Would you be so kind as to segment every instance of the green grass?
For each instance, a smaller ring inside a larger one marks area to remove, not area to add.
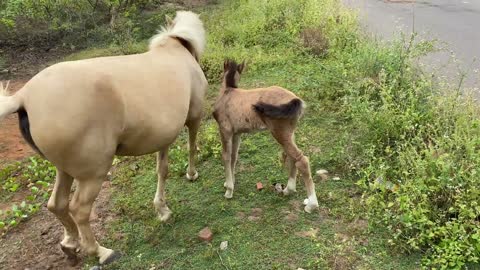
[[[279,196],[268,187],[275,182],[286,182],[287,175],[279,165],[278,148],[267,134],[245,135],[239,158],[236,189],[232,200],[226,200],[223,196],[223,169],[219,157],[212,157],[197,166],[202,176],[195,182],[190,182],[183,178],[185,171],[183,167],[172,172],[167,182],[167,192],[168,204],[174,212],[173,220],[163,225],[157,220],[152,203],[156,185],[155,162],[153,156],[142,158],[128,158],[124,162],[137,164],[140,170],[133,172],[129,165],[122,165],[113,180],[114,194],[113,207],[118,216],[109,227],[111,237],[102,243],[126,253],[121,260],[112,265],[110,269],[144,269],[152,266],[168,269],[295,269],[299,267],[310,269],[340,268],[387,269],[414,269],[419,257],[398,257],[385,250],[387,244],[381,234],[370,232],[361,213],[360,192],[350,179],[322,182],[317,179],[317,191],[321,207],[320,211],[310,215],[303,212],[302,202],[305,197],[305,190],[300,182],[297,194],[290,197]],[[307,137],[317,137],[310,145],[330,135],[328,131],[304,128],[298,135],[299,142],[306,141]],[[207,244],[198,240],[197,233],[207,225],[214,233],[213,243]],[[178,145],[183,147],[172,160],[185,163],[187,156],[186,140],[183,134]],[[253,208],[262,208],[259,221],[248,220]],[[320,155],[310,154],[313,168],[319,167]],[[229,245],[227,251],[220,251],[219,246],[221,241],[228,241]],[[260,181],[266,186],[265,190],[258,192],[254,185]],[[312,230],[317,233],[304,237],[297,235]],[[285,218],[289,215],[299,217],[291,221]],[[210,119],[205,125],[214,125]]]

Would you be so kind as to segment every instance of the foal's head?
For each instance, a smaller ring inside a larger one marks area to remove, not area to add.
[[[224,65],[223,81],[222,85],[226,88],[238,88],[238,83],[240,79],[240,76],[244,69],[245,65],[245,61],[244,60],[241,64],[237,64],[234,60],[225,60]]]

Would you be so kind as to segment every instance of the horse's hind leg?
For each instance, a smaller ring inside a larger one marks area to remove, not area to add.
[[[172,213],[168,207],[166,203],[165,188],[165,184],[168,174],[168,148],[162,150],[157,153],[157,167],[158,181],[156,194],[154,200],[154,204],[158,214],[159,219],[163,222],[168,220]]]
[[[198,177],[198,173],[195,166],[195,159],[197,151],[197,149],[196,140],[201,121],[201,118],[197,118],[199,119],[194,119],[187,122],[187,125],[189,133],[189,163],[186,176],[188,180],[192,181],[197,179]]]
[[[93,204],[100,191],[103,181],[106,176],[106,173],[105,176],[83,179],[77,179],[77,187],[70,205],[71,212],[78,226],[81,239],[80,246],[82,251],[89,255],[94,255],[98,257],[100,264],[106,264],[116,259],[119,255],[119,254],[110,249],[100,246],[96,240],[90,225],[89,219]]]
[[[78,247],[79,234],[77,226],[69,212],[69,197],[73,180],[74,178],[64,172],[57,169],[56,178],[52,194],[48,202],[47,207],[52,213],[54,213],[64,226],[64,238],[60,244],[63,251],[71,262],[76,263],[77,261],[76,251]]]

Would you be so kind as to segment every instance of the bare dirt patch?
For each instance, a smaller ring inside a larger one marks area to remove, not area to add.
[[[40,212],[26,222],[22,223],[17,227],[0,239],[0,269],[28,269],[32,270],[39,269],[82,269],[83,261],[75,266],[70,266],[59,246],[63,236],[63,227],[56,217],[43,206]],[[110,197],[110,181],[105,181],[103,185],[102,190],[95,203],[91,218],[91,223],[97,239],[101,240],[105,234],[105,225],[114,217],[108,210],[108,204]]]

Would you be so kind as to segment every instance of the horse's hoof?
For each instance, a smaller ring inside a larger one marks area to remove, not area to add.
[[[100,265],[104,265],[109,264],[117,260],[121,257],[121,255],[120,253],[113,250],[110,251],[112,252],[109,252],[100,258],[99,261]]]
[[[195,181],[199,176],[198,172],[196,171],[194,175],[192,176],[191,177],[187,171],[186,175],[186,178],[191,181]]]
[[[71,266],[78,264],[79,260],[77,248],[75,247],[67,247],[60,244],[61,249],[66,256],[68,261]]]

